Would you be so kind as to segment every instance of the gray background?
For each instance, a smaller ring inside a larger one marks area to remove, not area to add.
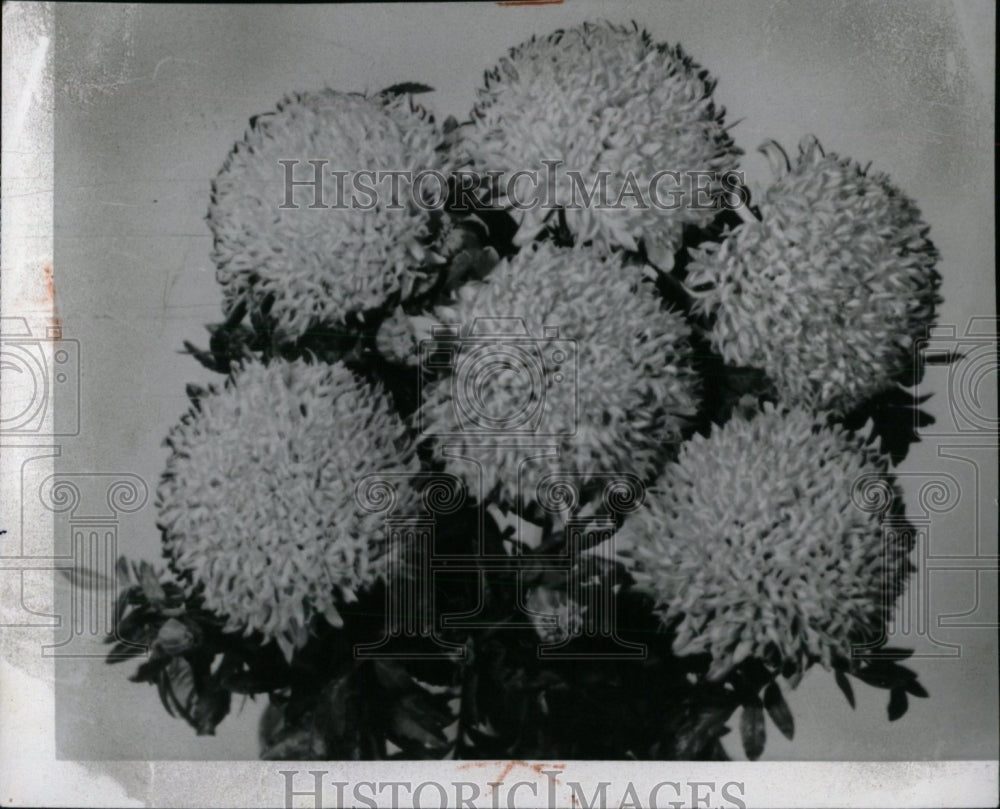
[[[82,433],[65,445],[60,471],[136,472],[154,489],[166,457],[161,438],[185,409],[184,383],[216,379],[178,351],[184,338],[205,346],[204,323],[219,320],[219,298],[209,258],[210,238],[204,219],[211,179],[251,115],[270,109],[288,91],[322,87],[374,91],[399,81],[423,81],[437,89],[420,100],[441,116],[465,117],[483,73],[510,46],[535,33],[593,18],[635,19],[659,40],[678,41],[719,79],[717,98],[727,107],[750,182],[771,176],[755,146],[774,137],[793,150],[801,134],[816,133],[825,146],[889,172],[903,190],[918,200],[941,252],[945,302],[940,319],[962,331],[971,315],[993,315],[993,14],[992,3],[717,2],[570,3],[559,6],[503,8],[492,5],[305,7],[58,6],[55,33],[56,134],[55,287],[65,336],[80,340],[82,351]],[[798,726],[794,743],[770,729],[766,759],[862,759],[995,758],[997,754],[996,630],[935,629],[937,639],[962,646],[958,659],[918,658],[914,663],[931,695],[893,725],[885,719],[885,692],[858,686],[858,710],[850,711],[826,673],[815,669],[789,698]],[[186,725],[165,715],[153,688],[125,681],[135,664],[110,668],[94,657],[57,664],[57,739],[61,759],[255,758],[257,702],[224,720],[215,739],[197,739]],[[943,443],[988,444],[986,436],[928,439],[914,448],[902,471],[931,474],[945,468],[960,484],[963,499],[954,510],[933,519],[933,553],[952,556],[975,553],[977,531],[987,552],[996,554],[996,456],[979,452],[979,468],[938,457]],[[134,558],[159,558],[152,503],[121,521],[120,550]],[[931,603],[941,613],[970,610],[976,598],[976,575],[963,572],[932,578]],[[927,407],[949,431],[948,371],[940,368],[929,373],[926,390],[938,392]],[[980,610],[996,615],[995,579],[980,578]],[[897,644],[935,652],[927,638],[910,633]],[[997,412],[990,381],[983,388],[985,413]],[[919,481],[906,480],[908,502],[916,503]],[[727,746],[734,758],[742,755],[733,733]]]

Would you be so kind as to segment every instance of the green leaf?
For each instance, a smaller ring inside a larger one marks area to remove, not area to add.
[[[787,739],[792,740],[794,735],[794,721],[792,713],[783,696],[780,687],[772,681],[766,688],[763,695],[764,705],[768,714],[778,729]]]
[[[763,705],[758,697],[753,697],[750,701],[744,704],[741,720],[741,734],[743,746],[747,757],[752,761],[757,760],[764,751],[766,736]]]
[[[893,688],[890,693],[890,698],[888,706],[888,716],[890,721],[895,721],[904,715],[908,708],[908,700],[905,688]]]
[[[855,709],[855,699],[852,686],[846,676],[842,671],[838,670],[835,673],[835,680],[838,686],[844,695],[851,708]]]

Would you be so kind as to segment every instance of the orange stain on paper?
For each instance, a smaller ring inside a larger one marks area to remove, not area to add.
[[[50,324],[52,330],[58,334],[61,330],[61,320],[56,302],[56,290],[54,281],[53,268],[50,262],[42,266],[44,297],[44,305],[51,309]]]
[[[522,760],[512,760],[504,763],[503,767],[498,776],[487,783],[496,783],[503,782],[510,773],[517,767],[521,767],[532,770],[538,775],[545,775],[545,770],[557,769],[561,771],[565,766],[561,763],[540,763],[532,764]],[[488,768],[495,763],[484,761],[478,762],[474,761],[462,764],[459,769]]]

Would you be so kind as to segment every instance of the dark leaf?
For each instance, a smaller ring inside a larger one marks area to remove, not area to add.
[[[158,681],[160,677],[160,673],[163,669],[165,665],[165,659],[157,659],[155,660],[150,660],[140,665],[134,673],[129,677],[130,681],[138,683],[144,682],[153,683]]]
[[[835,673],[835,680],[838,686],[844,695],[847,701],[852,708],[855,708],[855,699],[852,686],[846,676],[842,671],[838,670]]]
[[[140,563],[139,576],[143,592],[152,606],[163,606],[166,595],[159,581],[154,568],[144,560]]]
[[[189,383],[185,387],[186,394],[192,402],[196,402],[205,396],[206,392],[205,388]]]
[[[895,647],[883,646],[866,652],[855,652],[856,656],[861,659],[877,660],[882,661],[898,661],[906,659],[913,655],[914,650]]]
[[[264,756],[264,752],[270,748],[282,738],[285,727],[284,712],[282,708],[274,703],[269,701],[261,715],[258,724],[258,739],[262,759]]]
[[[122,590],[118,595],[116,599],[114,613],[114,623],[115,631],[108,637],[107,642],[114,641],[118,628],[122,622],[134,593],[135,587],[129,587]]]
[[[890,721],[895,721],[904,715],[908,708],[908,697],[904,688],[893,688],[890,693],[890,698],[888,706],[888,717]]]
[[[124,661],[139,656],[145,655],[148,650],[148,646],[121,642],[117,642],[108,653],[105,659],[107,663],[112,664]]]
[[[438,755],[449,749],[449,742],[441,730],[454,720],[451,716],[436,708],[430,700],[422,693],[413,693],[402,697],[393,708],[391,723],[391,734],[395,742],[406,750],[415,747],[425,754]]]
[[[116,564],[116,575],[119,586],[123,587],[127,585],[131,582],[128,559],[123,555],[118,557]]]
[[[379,94],[395,96],[409,94],[419,94],[432,92],[434,88],[424,84],[416,82],[401,82],[393,85],[382,90]]]
[[[197,697],[193,672],[191,665],[187,660],[181,657],[175,657],[170,660],[164,671],[170,694],[179,713],[187,719],[191,716],[192,708]]]
[[[907,693],[918,698],[928,698],[929,694],[923,686],[915,679],[906,684],[904,688]]]
[[[874,661],[869,664],[857,667],[852,673],[866,683],[875,687],[889,689],[896,687],[902,687],[917,678],[916,673],[910,669],[890,661]]]
[[[768,714],[778,729],[790,741],[794,735],[794,719],[789,707],[786,702],[777,683],[772,682],[766,688],[763,695],[764,705]]]
[[[60,568],[59,571],[72,585],[89,591],[98,590],[116,589],[116,583],[103,573],[87,568],[75,568]]]
[[[325,754],[331,758],[355,760],[359,757],[359,746],[363,723],[361,696],[350,671],[348,673],[331,681],[324,689],[320,696],[313,720],[318,738],[314,743],[323,745]]]
[[[157,615],[144,606],[130,611],[117,623],[116,632],[116,639],[122,641],[128,641],[133,643],[146,644],[150,643],[155,634],[155,630],[150,627],[157,622]]]
[[[287,760],[314,760],[322,757],[322,751],[318,749],[312,732],[307,729],[295,729],[262,750],[260,755],[261,759],[266,761]]]
[[[374,665],[376,677],[379,683],[390,692],[401,692],[413,688],[413,679],[401,664],[392,660],[375,660]]]
[[[872,422],[872,435],[880,439],[883,450],[889,453],[894,464],[900,464],[908,453],[910,446],[920,440],[917,429],[934,423],[933,416],[919,409],[922,399],[899,387],[894,387],[871,398],[847,416],[844,424],[851,429],[858,429],[870,418]]]
[[[700,709],[694,721],[686,724],[671,734],[669,742],[671,749],[670,758],[687,759],[698,757],[700,751],[711,745],[714,739],[718,739],[728,731],[725,724],[735,709],[735,704],[708,706]]]
[[[170,717],[176,717],[173,698],[169,688],[169,677],[161,670],[158,674],[155,681],[157,688],[159,699]]]
[[[757,760],[763,752],[765,745],[766,737],[763,706],[759,698],[755,697],[744,705],[741,720],[741,734],[743,746],[747,757],[752,761]]]
[[[966,355],[957,351],[952,351],[948,352],[941,352],[925,353],[921,355],[921,359],[924,364],[931,365],[944,365],[953,363],[964,358]]]
[[[198,735],[213,735],[218,724],[228,715],[231,705],[231,695],[229,691],[220,687],[211,687],[204,693],[198,694],[192,712],[193,724]]]
[[[228,368],[221,365],[219,361],[213,353],[199,348],[190,342],[185,340],[183,343],[185,349],[185,353],[192,355],[203,367],[216,372],[226,373]]]

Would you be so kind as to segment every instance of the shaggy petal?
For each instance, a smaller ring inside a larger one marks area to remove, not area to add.
[[[686,281],[701,311],[712,316],[711,344],[730,364],[764,369],[775,383],[783,403],[844,413],[894,384],[894,377],[911,363],[913,342],[933,323],[940,279],[935,269],[937,254],[915,204],[891,184],[885,174],[870,174],[853,161],[824,153],[814,138],[803,141],[797,161],[765,193],[760,203],[761,221],[741,224],[723,241],[695,252]]]
[[[349,314],[379,306],[396,292],[407,298],[424,271],[430,212],[412,202],[409,181],[400,179],[396,203],[391,201],[392,182],[369,183],[381,191],[373,208],[352,207],[352,176],[361,171],[447,171],[447,154],[436,149],[442,138],[432,123],[412,111],[403,97],[390,101],[327,90],[290,96],[280,103],[276,111],[255,118],[245,136],[232,150],[213,184],[208,221],[214,237],[213,254],[228,313],[240,302],[270,319],[281,337],[292,341],[311,328],[338,325]],[[311,208],[318,196],[312,187],[294,188],[291,208],[281,208],[286,201],[286,166],[281,161],[294,160],[292,179],[312,182],[315,175],[310,160],[324,160],[321,208]],[[337,207],[337,182],[332,171],[350,172],[343,182],[346,207]],[[358,194],[355,201],[368,205],[367,195]]]
[[[714,80],[678,47],[654,44],[646,32],[633,27],[588,23],[518,45],[487,75],[463,143],[477,169],[501,173],[503,189],[515,171],[538,171],[544,187],[547,161],[562,161],[555,171],[554,206],[567,206],[566,220],[578,243],[592,242],[596,248],[623,247],[634,250],[642,240],[652,254],[672,254],[679,246],[684,224],[705,225],[719,212],[694,197],[697,182],[684,173],[694,171],[722,174],[736,168],[739,154],[724,125],[724,111],[713,101]],[[621,209],[583,205],[584,196],[593,189],[600,172],[609,172],[608,192],[611,205],[621,197]],[[534,236],[545,210],[533,209],[522,225],[521,241]],[[626,191],[628,174],[634,175],[642,196],[661,205],[639,206]],[[585,190],[571,178],[568,171],[580,171]],[[650,185],[655,184],[655,201],[647,198]],[[678,178],[662,172],[679,172]]]
[[[355,486],[362,477],[371,473],[413,471],[417,465],[406,429],[384,393],[361,382],[344,366],[275,360],[268,364],[250,363],[235,371],[223,388],[209,390],[170,433],[167,442],[172,451],[158,491],[159,524],[173,568],[185,576],[191,590],[202,586],[206,607],[228,617],[228,630],[259,630],[264,636],[294,643],[302,641],[310,618],[336,609],[337,595],[346,596],[380,578],[384,527],[379,516],[366,512],[355,500]],[[405,490],[400,508],[415,500],[415,493]]]
[[[452,374],[424,386],[419,420],[426,439],[436,439],[434,451],[450,471],[464,478],[476,497],[479,481],[469,464],[450,457],[456,451],[483,464],[483,495],[497,487],[500,501],[509,505],[537,502],[538,485],[547,473],[571,474],[582,485],[598,475],[621,472],[649,479],[656,474],[670,445],[680,440],[682,428],[697,408],[697,386],[687,325],[681,315],[664,309],[637,269],[588,248],[560,248],[544,243],[500,263],[483,282],[462,286],[456,305],[436,311],[440,322],[459,328]],[[558,451],[540,459],[546,446]]]
[[[644,507],[626,522],[621,547],[637,581],[654,592],[656,608],[666,624],[676,621],[674,649],[679,655],[707,653],[713,658],[709,676],[722,677],[748,656],[757,658],[775,671],[801,671],[813,661],[849,660],[852,644],[876,639],[910,569],[905,540],[884,540],[880,513],[858,507],[852,498],[855,484],[864,476],[886,476],[886,460],[840,427],[828,426],[806,410],[783,411],[770,407],[750,418],[737,416],[705,437],[700,435],[682,445],[677,461],[668,464],[658,484],[647,492]]]

